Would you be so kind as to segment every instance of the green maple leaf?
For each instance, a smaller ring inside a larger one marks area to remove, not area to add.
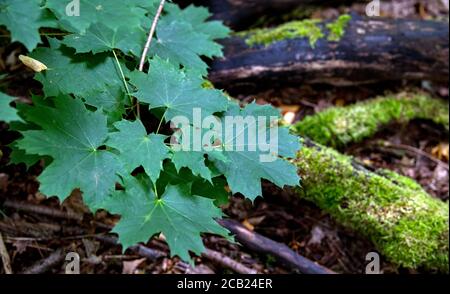
[[[29,51],[33,50],[41,40],[39,33],[39,29],[40,25],[39,20],[41,16],[40,0],[0,0],[0,25],[6,25],[10,32],[12,41],[18,41],[24,44]]]
[[[39,161],[42,157],[42,156],[32,154],[28,154],[17,146],[18,142],[16,141],[11,144],[7,146],[11,149],[11,152],[9,156],[10,160],[9,163],[12,164],[19,164],[24,163],[27,168],[28,169]]]
[[[120,27],[125,27],[132,28],[139,27],[143,18],[145,17],[146,9],[142,8],[143,0],[135,1],[131,0],[127,1],[117,0],[80,0],[79,11],[79,16],[72,16],[67,14],[66,11],[67,6],[73,1],[71,0],[47,0],[46,5],[57,17],[64,26],[65,29],[71,32],[82,33],[92,24],[97,23],[101,23],[114,30]]]
[[[232,126],[233,132],[227,133],[226,127],[230,131],[230,126],[223,122],[223,132],[224,136],[220,156],[216,157],[212,152],[210,156],[218,170],[224,174],[233,193],[241,193],[248,198],[253,200],[257,197],[262,195],[261,180],[264,179],[268,180],[280,187],[287,185],[292,186],[297,186],[300,180],[295,166],[279,156],[291,158],[296,156],[296,152],[300,149],[300,144],[298,138],[289,134],[288,128],[281,128],[276,125],[272,125],[279,120],[272,121],[272,118],[279,118],[280,114],[276,109],[271,106],[260,106],[256,104],[249,104],[245,108],[241,109],[238,104],[233,103],[223,117],[251,117],[255,118],[256,126],[257,143],[260,135],[264,138],[269,138],[271,128],[278,128],[278,141],[269,145],[277,148],[279,154],[275,155],[266,152],[262,152],[258,146],[250,148],[255,143],[249,140],[248,132],[252,126],[250,124],[238,123]],[[267,117],[266,129],[262,128],[258,121],[258,117]],[[243,141],[239,142],[238,137],[242,135]],[[261,155],[266,157],[262,160]],[[222,160],[224,156],[227,160]]]
[[[203,152],[181,151],[178,152],[174,152],[172,159],[172,161],[178,171],[183,167],[186,167],[190,169],[194,175],[197,175],[211,182],[211,172],[205,163],[205,158]]]
[[[120,27],[116,29],[112,29],[101,23],[95,23],[88,28],[86,32],[79,34],[73,34],[64,38],[63,43],[64,44],[70,47],[75,48],[77,53],[86,53],[91,52],[95,54],[112,50],[117,49],[121,50],[124,54],[132,54],[138,57],[141,53],[146,40],[146,33],[143,28],[139,27],[132,28],[128,27]]]
[[[26,113],[26,119],[40,126],[42,130],[22,131],[24,138],[18,141],[18,147],[30,154],[45,155],[52,157],[53,161],[43,172],[39,177],[41,191],[45,194],[51,196],[56,195],[62,202],[75,189],[79,188],[83,193],[85,203],[93,210],[101,207],[101,203],[114,188],[118,178],[117,173],[122,172],[122,165],[115,154],[102,149],[108,133],[106,118],[100,111],[94,112],[88,111],[80,100],[65,96],[55,98],[55,108],[42,105],[35,106]]]
[[[168,184],[173,185],[188,185],[192,184],[191,194],[206,197],[214,200],[214,204],[217,206],[227,204],[229,195],[225,188],[227,185],[226,181],[218,171],[214,170],[214,166],[210,166],[212,180],[208,181],[192,174],[192,172],[187,168],[177,169],[173,163],[173,162],[168,161],[164,163],[164,168],[156,185],[159,193],[164,191],[164,189]]]
[[[165,17],[165,21],[179,21],[181,20],[187,22],[192,26],[194,31],[202,33],[208,35],[211,40],[222,39],[227,37],[231,32],[229,28],[223,25],[222,21],[207,21],[213,15],[206,8],[202,7],[197,7],[193,5],[190,5],[182,10],[178,5],[172,4],[167,4],[166,7],[167,14]]]
[[[9,164],[20,164],[22,163],[26,165],[27,169],[35,164],[44,157],[36,154],[29,154],[24,151],[18,147],[18,142],[17,140],[8,145],[11,150],[9,157],[10,159]],[[15,121],[10,124],[10,130],[20,132],[39,129],[40,128],[31,124],[20,121]],[[18,102],[17,107],[19,111],[19,115],[24,118],[24,108],[30,110],[31,106],[19,103]],[[51,158],[45,158],[45,162],[51,162]]]
[[[152,235],[163,233],[170,248],[172,257],[176,255],[185,260],[190,260],[189,251],[200,254],[205,250],[200,233],[209,233],[227,236],[229,232],[216,223],[214,219],[223,217],[221,210],[215,207],[211,199],[191,195],[189,187],[184,185],[175,186],[171,185],[167,186],[165,192],[160,198],[155,197],[153,191],[144,187],[138,183],[136,179],[128,179],[124,184],[126,190],[116,192],[106,203],[106,208],[110,211],[121,215],[121,219],[112,232],[119,234],[119,240],[123,247],[127,248],[140,242],[147,242]]]
[[[212,183],[212,176],[213,174],[211,170],[207,165],[205,155],[212,156],[217,159],[222,158],[223,161],[227,159],[220,155],[221,151],[210,148],[211,150],[206,151],[204,147],[209,147],[214,145],[214,142],[217,136],[217,132],[213,130],[204,128],[198,129],[191,124],[186,126],[175,126],[175,128],[181,127],[172,136],[173,141],[171,147],[172,153],[173,151],[172,161],[178,172],[181,168],[185,167],[190,169],[194,175],[199,176]],[[212,132],[213,138],[208,137],[209,142],[203,142],[203,140],[207,136],[207,132]],[[194,135],[195,132],[200,133],[198,137]],[[188,143],[184,142],[185,137],[187,137]]]
[[[221,91],[210,89],[204,89],[202,86],[202,80],[188,76],[172,64],[159,58],[155,58],[150,61],[150,72],[147,74],[137,71],[130,73],[131,83],[137,87],[136,97],[142,102],[149,103],[150,109],[159,108],[166,108],[164,119],[170,120],[177,116],[183,116],[192,120],[194,109],[201,109],[203,115],[209,115],[218,112],[224,111],[227,107],[228,101]]]
[[[214,199],[214,204],[217,206],[225,205],[229,203],[229,198],[230,194],[225,188],[227,185],[227,181],[222,177],[217,177],[212,179],[212,182],[202,180],[198,180],[193,183],[192,188],[192,194]]]
[[[44,90],[47,96],[56,96],[60,94],[75,94],[83,97],[94,91],[105,91],[111,86],[124,86],[115,60],[108,54],[79,54],[75,55],[73,49],[63,46],[58,42],[52,39],[50,48],[39,48],[33,52],[30,56],[46,64],[48,70],[37,74],[35,78],[43,84]],[[126,70],[125,66],[121,67]]]
[[[0,121],[3,121],[8,123],[14,121],[21,121],[21,119],[17,114],[17,110],[14,108],[10,106],[10,104],[15,98],[0,92]]]
[[[152,134],[148,135],[144,126],[140,120],[132,122],[125,120],[120,121],[114,124],[114,125],[118,132],[111,133],[107,142],[107,145],[120,151],[119,158],[123,161],[127,168],[128,173],[130,173],[139,166],[142,166],[152,181],[156,181],[159,177],[160,172],[162,169],[162,164],[164,160],[170,157],[169,148],[165,145],[164,141],[166,137],[162,135]]]
[[[51,157],[43,157],[39,155],[35,154],[30,154],[23,150],[18,147],[18,139],[7,146],[11,149],[9,164],[25,164],[28,169],[42,159],[45,159],[45,163],[51,163]],[[21,132],[32,130],[38,130],[41,128],[33,123],[25,122],[23,120],[10,123],[10,131]],[[29,112],[29,111],[33,109],[33,106],[23,103],[18,102],[16,105],[17,113],[21,118],[25,118]],[[34,105],[44,105],[48,104],[49,100],[45,100],[39,96],[32,95],[31,99],[32,99]]]
[[[156,55],[164,59],[168,59],[176,65],[183,65],[188,69],[198,72],[199,74],[206,75],[208,67],[206,63],[202,60],[200,56],[205,56],[210,58],[215,57],[222,57],[222,46],[212,41],[209,35],[196,31],[190,23],[180,20],[166,21],[162,18],[157,28],[156,39],[152,44],[150,51],[150,55]]]
[[[110,124],[120,120],[125,113],[125,105],[127,105],[129,99],[123,90],[121,86],[117,85],[113,86],[110,86],[103,90],[96,90],[90,91],[82,96],[84,97],[78,96],[83,99],[87,105],[90,105],[102,110],[108,117],[108,123]]]

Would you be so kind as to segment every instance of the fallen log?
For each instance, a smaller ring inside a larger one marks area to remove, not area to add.
[[[333,107],[306,118],[294,125],[292,129],[300,135],[310,138],[318,143],[335,148],[340,148],[352,143],[357,143],[372,136],[377,132],[391,123],[398,122],[405,124],[415,119],[420,119],[432,121],[437,125],[441,125],[448,133],[449,129],[449,106],[448,102],[439,99],[435,99],[425,94],[415,93],[403,93],[396,95],[382,97],[358,103],[344,107]]]
[[[280,28],[271,30],[254,31],[227,39],[222,42],[225,48],[225,58],[215,60],[212,64],[209,78],[217,87],[226,89],[230,94],[259,92],[265,88],[272,88],[276,85],[285,86],[297,86],[301,84],[328,84],[336,86],[348,86],[386,81],[407,80],[427,80],[448,84],[449,64],[449,28],[447,22],[407,20],[363,20],[354,18],[341,28],[343,36],[333,36],[325,24],[318,23],[316,28],[309,23],[295,22],[284,24],[281,33]],[[299,26],[312,27],[310,36],[302,30],[298,29]],[[280,36],[287,38],[280,41]],[[310,45],[315,40],[314,46]],[[296,35],[297,31],[302,32]]]
[[[403,267],[417,269],[422,268],[449,273],[449,205],[427,194],[415,181],[387,170],[372,171],[348,156],[343,155],[332,149],[317,144],[305,138],[304,145],[295,162],[298,167],[302,180],[299,196],[314,203],[325,212],[329,213],[338,223],[356,232],[372,241],[377,250],[392,263]]]
[[[305,274],[334,274],[334,272],[304,257],[299,255],[287,246],[269,239],[256,233],[250,231],[243,226],[238,222],[228,219],[218,220],[219,224],[230,231],[240,243],[252,250],[272,255],[281,262]]]
[[[314,5],[316,6],[326,4],[342,4],[342,2],[350,2],[352,1],[320,0],[199,0],[195,1],[177,1],[178,3],[185,4],[192,3],[208,7],[213,14],[212,19],[222,21],[228,26],[235,30],[239,30],[245,28],[254,23],[257,18],[266,15],[277,15],[290,12],[294,9],[304,6]]]

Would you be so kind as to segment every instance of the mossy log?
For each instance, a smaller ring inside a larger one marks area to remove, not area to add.
[[[332,149],[318,145],[306,139],[303,148],[295,161],[302,179],[302,186],[299,193],[303,198],[313,202],[330,215],[339,223],[357,232],[371,240],[376,248],[392,263],[408,268],[421,268],[449,273],[449,208],[448,204],[430,196],[414,181],[390,171],[371,171],[359,164],[350,157],[343,155]]]
[[[228,26],[235,30],[240,30],[245,28],[254,23],[257,18],[266,15],[274,15],[286,13],[299,7],[311,5],[337,4],[341,4],[344,2],[350,2],[352,1],[332,0],[195,0],[193,1],[180,1],[182,4],[186,2],[200,5],[207,6],[213,14],[213,19],[220,20],[224,22]]]
[[[325,24],[319,24],[311,30],[310,37],[304,31],[305,23],[298,22],[283,26],[287,29],[283,32],[275,28],[276,34],[272,34],[266,30],[249,32],[245,35],[240,34],[222,42],[225,48],[224,58],[215,60],[212,64],[209,78],[218,88],[224,88],[231,93],[248,93],[264,90],[264,85],[270,88],[274,85],[295,86],[301,84],[330,84],[336,86],[347,86],[372,83],[391,80],[429,80],[447,84],[449,71],[449,27],[447,22],[413,20],[366,20],[353,18],[346,27],[341,28],[342,37],[327,38],[318,36],[317,26],[322,29],[324,37],[329,30]],[[287,37],[287,39],[279,40],[278,36]],[[295,32],[300,32],[297,38]]]
[[[429,120],[444,127],[449,132],[449,106],[448,101],[432,98],[425,94],[403,93],[403,94],[381,97],[375,99],[357,103],[346,107],[334,107],[307,117],[293,126],[293,130],[302,136],[310,138],[316,142],[324,145],[339,148],[351,143],[356,143],[373,135],[382,128],[394,122],[406,123],[414,119],[420,119]]]

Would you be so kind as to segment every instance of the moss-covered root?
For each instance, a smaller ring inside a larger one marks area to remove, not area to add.
[[[382,97],[345,107],[335,107],[306,118],[294,126],[294,131],[304,136],[308,137],[321,144],[337,148],[353,142],[357,142],[362,140],[375,134],[381,127],[393,122],[398,121],[406,123],[414,119],[426,119],[442,125],[449,131],[449,104],[439,99],[435,99],[423,94],[403,94],[394,96]]]
[[[306,144],[296,160],[302,179],[301,197],[313,202],[343,225],[361,234],[371,240],[377,249],[390,261],[397,265],[409,268],[422,268],[444,272],[449,272],[449,209],[448,204],[431,197],[417,184],[412,180],[391,172],[373,173],[356,164],[351,157],[345,156],[327,147]]]

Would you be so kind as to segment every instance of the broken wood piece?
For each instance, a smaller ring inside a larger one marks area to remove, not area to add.
[[[4,242],[3,237],[1,231],[0,233],[0,254],[2,261],[3,267],[6,275],[7,274],[12,274],[11,262],[10,257]]]

